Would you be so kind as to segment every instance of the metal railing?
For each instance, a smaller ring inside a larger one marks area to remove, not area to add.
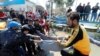
[[[85,22],[96,23],[100,23],[100,15],[96,13],[80,13],[80,22]]]

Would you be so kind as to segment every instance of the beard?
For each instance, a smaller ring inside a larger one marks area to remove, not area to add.
[[[70,28],[74,28],[74,26],[72,24],[71,26],[67,26]]]
[[[75,27],[73,23],[70,25],[67,26],[70,28],[74,28]]]

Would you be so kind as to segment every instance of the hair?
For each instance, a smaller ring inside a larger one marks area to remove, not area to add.
[[[71,12],[67,14],[67,17],[71,19],[72,20],[77,20],[79,23],[80,16],[78,12]]]
[[[26,31],[30,31],[30,28],[26,25],[22,26],[21,32],[22,30],[22,32]]]

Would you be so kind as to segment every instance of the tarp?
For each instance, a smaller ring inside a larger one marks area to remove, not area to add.
[[[0,2],[0,6],[5,6],[17,4],[25,4],[25,0],[1,0]]]

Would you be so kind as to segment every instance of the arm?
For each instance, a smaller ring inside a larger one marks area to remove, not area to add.
[[[40,40],[40,36],[36,35],[28,34],[26,35],[32,38],[30,39]]]
[[[66,40],[62,42],[60,42],[60,45],[65,46],[66,46],[73,45],[71,44],[76,37],[78,33],[79,30],[75,30],[73,34]],[[68,41],[67,42],[67,40],[68,40]]]

